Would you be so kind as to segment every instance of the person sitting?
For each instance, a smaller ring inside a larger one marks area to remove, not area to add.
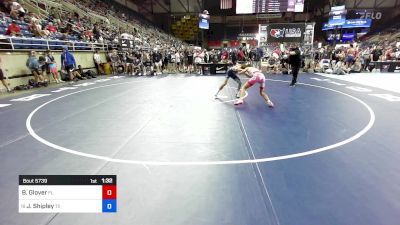
[[[45,82],[45,80],[43,76],[42,75],[41,65],[39,62],[38,58],[36,56],[36,52],[31,50],[30,55],[27,61],[26,66],[30,69],[32,73],[35,78],[35,82],[37,83],[41,82]]]
[[[132,69],[132,74],[138,75],[142,75],[138,72],[141,70],[142,64],[141,60],[134,54],[133,53],[134,60],[133,58]]]
[[[14,19],[10,25],[9,25],[5,34],[11,36],[22,36],[20,27],[16,22]]]
[[[350,73],[360,73],[362,69],[362,65],[361,60],[362,59],[358,58],[354,61],[356,62],[351,66]]]
[[[41,37],[46,37],[51,33],[47,30],[42,30],[42,26],[40,24],[39,20],[37,20],[31,24],[30,27],[30,28],[32,32],[35,36],[36,37],[43,38]]]
[[[57,28],[53,25],[52,21],[51,23],[50,21],[46,27],[46,30],[50,32],[51,33],[57,33]]]
[[[22,22],[25,15],[25,10],[17,1],[13,1],[10,6],[10,17],[14,19],[20,19]]]
[[[267,62],[267,73],[271,73],[276,74],[278,70],[277,61],[275,57],[270,57]]]
[[[344,62],[343,61],[345,60],[341,59],[343,60],[339,60],[335,65],[333,69],[333,73],[339,75],[344,75],[349,73],[349,71],[346,67]]]

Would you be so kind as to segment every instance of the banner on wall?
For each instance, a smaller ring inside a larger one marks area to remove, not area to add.
[[[306,29],[307,24],[303,23],[273,23],[275,24],[260,25],[259,29],[260,35],[260,45],[265,45],[268,43],[296,42],[300,43],[304,42],[304,36]],[[313,24],[312,29],[313,31]],[[313,32],[312,35],[313,37]]]
[[[119,39],[119,48],[117,48],[121,51],[129,51],[129,50],[134,48],[135,46],[134,41],[129,39]]]

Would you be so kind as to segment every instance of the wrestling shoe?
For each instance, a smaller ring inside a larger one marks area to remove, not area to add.
[[[274,105],[272,101],[267,101],[267,105],[272,108],[273,106],[274,108]]]

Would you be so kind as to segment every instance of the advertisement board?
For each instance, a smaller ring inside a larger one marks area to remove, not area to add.
[[[348,19],[350,20],[346,20],[345,23],[339,27],[345,29],[352,28],[367,28],[371,27],[372,21],[371,19]],[[335,26],[331,24],[327,23],[324,23],[323,26],[322,30],[324,31],[327,30],[331,30],[335,29]]]
[[[279,42],[299,42],[299,43],[304,41],[304,36],[306,25],[307,24],[301,23],[278,23],[276,24],[269,24],[266,28],[266,38],[268,43]]]

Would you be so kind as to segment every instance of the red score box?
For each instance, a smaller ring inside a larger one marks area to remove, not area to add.
[[[102,185],[102,198],[105,199],[116,199],[117,195],[117,192],[116,185]]]

